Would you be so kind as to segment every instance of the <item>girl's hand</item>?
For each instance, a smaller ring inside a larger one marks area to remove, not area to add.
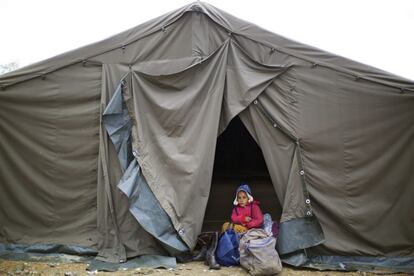
[[[252,220],[251,217],[247,216],[245,218],[246,222],[250,222]]]

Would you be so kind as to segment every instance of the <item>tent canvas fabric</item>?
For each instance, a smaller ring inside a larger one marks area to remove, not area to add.
[[[75,245],[96,248],[100,260],[119,262],[138,255],[177,255],[193,248],[200,233],[210,189],[217,136],[224,131],[234,117],[239,117],[261,149],[282,211],[278,249],[285,261],[294,265],[325,264],[346,256],[351,264],[379,256],[385,266],[414,266],[414,215],[413,211],[414,177],[414,82],[282,37],[234,17],[206,3],[196,2],[102,41],[29,66],[0,77],[0,186],[0,242],[18,244],[50,243]]]

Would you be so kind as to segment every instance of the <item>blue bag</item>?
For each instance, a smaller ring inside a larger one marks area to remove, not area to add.
[[[218,242],[217,248],[215,253],[216,255],[216,260],[220,265],[225,266],[234,266],[239,265],[240,256],[239,249],[239,234],[234,231],[232,222],[227,228],[220,236]]]

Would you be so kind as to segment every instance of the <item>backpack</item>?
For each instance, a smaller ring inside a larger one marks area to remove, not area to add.
[[[247,231],[241,238],[239,247],[240,255],[240,262],[241,266],[248,270],[251,275],[270,275],[280,273],[282,270],[282,265],[278,254],[275,248],[276,243],[276,239],[272,236],[266,233],[266,230],[254,228]]]
[[[239,234],[234,231],[232,222],[227,228],[220,236],[218,242],[217,248],[215,254],[216,260],[220,265],[227,266],[234,266],[239,265],[239,260],[240,256],[239,251]]]

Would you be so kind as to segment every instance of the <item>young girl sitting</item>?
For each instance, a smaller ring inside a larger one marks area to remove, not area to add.
[[[245,233],[249,229],[254,228],[258,228],[262,227],[263,221],[263,215],[259,206],[259,202],[254,200],[251,191],[250,187],[246,183],[242,183],[236,190],[236,196],[233,203],[235,207],[232,212],[231,219],[234,226],[234,230],[238,233]],[[223,223],[222,232],[224,232],[228,228],[229,222]]]

